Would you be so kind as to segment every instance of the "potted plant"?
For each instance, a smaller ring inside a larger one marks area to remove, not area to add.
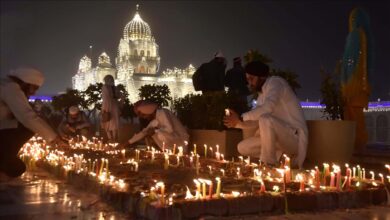
[[[321,103],[324,107],[323,111],[325,120],[308,120],[307,122],[309,133],[309,141],[306,160],[309,163],[335,162],[342,163],[346,163],[350,161],[354,149],[355,131],[355,122],[343,120],[343,102],[341,97],[340,88],[338,77],[339,76],[340,64],[338,64],[334,74],[326,73],[322,67],[321,72],[323,79],[321,85],[321,92],[322,96]]]
[[[248,108],[245,101],[241,99],[236,95],[232,93],[225,93],[227,92],[215,95],[196,95],[190,94],[185,96],[185,97],[174,100],[173,107],[179,119],[189,130],[191,145],[192,148],[195,143],[198,147],[198,153],[202,155],[204,154],[203,145],[215,147],[215,145],[219,145],[219,150],[222,155],[223,153],[225,157],[238,156],[237,145],[242,139],[242,132],[238,129],[227,129],[223,124],[223,118],[225,114],[225,109],[230,108],[235,110],[239,113],[245,112]]]

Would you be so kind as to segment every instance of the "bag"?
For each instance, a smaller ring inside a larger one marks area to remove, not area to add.
[[[111,120],[111,113],[106,111],[103,111],[101,115],[101,118],[102,122],[107,122]]]

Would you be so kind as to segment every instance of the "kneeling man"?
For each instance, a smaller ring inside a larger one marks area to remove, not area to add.
[[[162,149],[164,143],[166,149],[171,149],[174,145],[186,147],[185,142],[188,142],[189,136],[186,129],[173,113],[167,109],[163,108],[159,108],[157,104],[152,102],[148,101],[141,100],[134,104],[134,111],[139,118],[145,119],[149,121],[148,125],[140,132],[134,135],[128,142],[130,144],[134,144],[142,139],[150,137],[157,146]],[[188,151],[184,148],[184,152]]]
[[[276,76],[270,76],[268,66],[260,61],[254,61],[249,63],[245,66],[246,76],[248,84],[253,91],[258,93],[257,106],[250,111],[243,114],[239,117],[237,113],[230,109],[230,115],[224,118],[224,122],[227,127],[234,127],[244,129],[251,125],[255,122],[258,128],[254,136],[245,139],[238,144],[238,150],[242,155],[254,157],[259,157],[262,162],[271,165],[276,165],[283,152],[292,158],[292,166],[299,166],[301,169],[306,155],[308,136],[308,132],[302,109],[299,101],[292,89],[284,79]]]

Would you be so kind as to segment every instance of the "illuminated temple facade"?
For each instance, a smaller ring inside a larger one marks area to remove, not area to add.
[[[123,36],[119,41],[117,53],[115,60],[115,68],[111,63],[109,56],[103,52],[99,57],[98,63],[96,67],[92,67],[92,60],[87,56],[82,57],[80,61],[78,70],[72,79],[73,88],[78,90],[83,91],[91,84],[99,83],[103,82],[103,77],[108,74],[113,75],[116,83],[125,85],[130,97],[131,102],[137,101],[140,87],[147,84],[154,84],[161,85],[166,84],[170,89],[171,93],[174,98],[181,97],[194,91],[192,83],[192,76],[196,69],[190,64],[187,68],[181,69],[176,68],[166,70],[159,73],[160,64],[159,47],[154,38],[150,27],[140,16],[137,4],[137,10],[132,20],[124,26]]]

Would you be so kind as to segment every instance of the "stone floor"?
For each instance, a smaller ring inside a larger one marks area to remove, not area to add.
[[[14,220],[25,219],[53,220],[68,219],[130,219],[129,217],[112,209],[109,205],[100,200],[98,196],[87,192],[82,192],[63,182],[52,177],[45,172],[41,171],[29,171],[20,178],[7,183],[0,183],[0,219],[10,219]],[[266,219],[271,220],[282,219],[301,220],[316,219],[331,220],[335,219],[344,220],[390,220],[390,206],[376,206],[360,209],[342,210],[314,213],[299,213],[277,216],[250,216],[230,217],[222,218],[232,220],[247,219],[253,220],[258,219]],[[205,217],[204,219],[216,220],[221,218]]]

